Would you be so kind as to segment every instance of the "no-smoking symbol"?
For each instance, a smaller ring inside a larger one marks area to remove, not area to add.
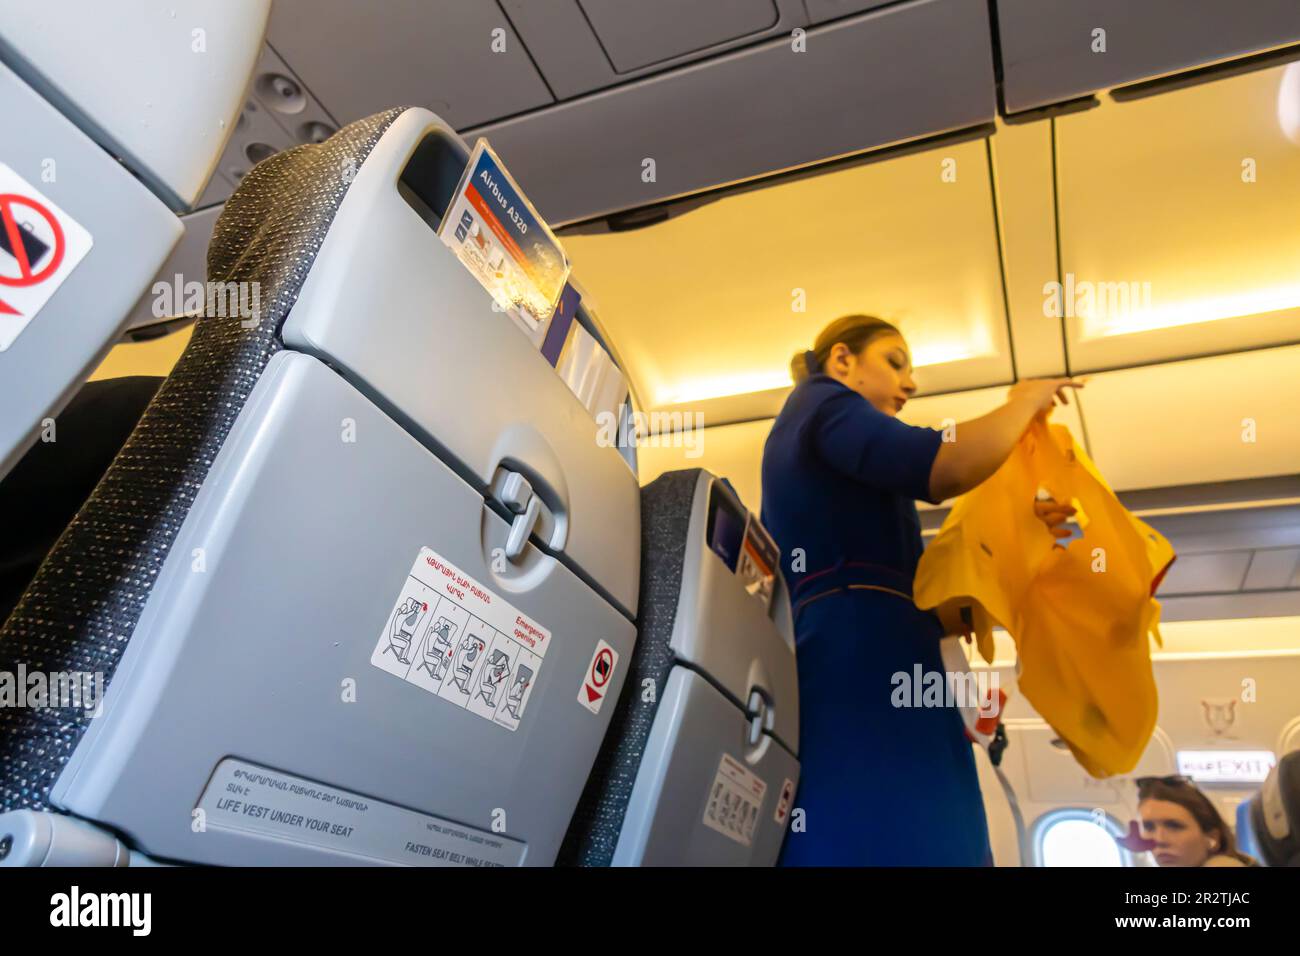
[[[7,255],[0,258],[0,286],[19,288],[38,285],[56,273],[62,263],[66,249],[65,235],[57,217],[46,207],[33,199],[14,193],[0,194],[0,247]],[[43,222],[51,238],[48,242],[38,234],[34,224],[38,222]],[[0,314],[18,314],[17,310],[0,299]]]
[[[94,238],[84,226],[5,163],[0,162],[0,353],[6,352],[30,324],[34,322],[94,247]],[[58,332],[47,325],[46,339],[35,348],[54,348]],[[64,315],[79,313],[79,304],[67,300]]]
[[[598,713],[605,697],[612,676],[618,661],[618,653],[606,642],[602,639],[593,653],[587,674],[583,679],[578,695],[578,702],[594,713]]]
[[[607,683],[612,672],[614,663],[612,651],[608,648],[602,648],[593,662],[591,670],[591,680],[595,687],[599,689]]]

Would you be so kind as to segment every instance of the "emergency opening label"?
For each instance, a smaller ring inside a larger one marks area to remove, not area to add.
[[[331,787],[226,757],[218,765],[197,806],[205,812],[207,827],[258,833],[380,861],[411,866],[518,866],[523,858],[525,843]]]
[[[421,549],[372,652],[371,664],[513,732],[519,726],[552,636],[549,631],[427,547]]]

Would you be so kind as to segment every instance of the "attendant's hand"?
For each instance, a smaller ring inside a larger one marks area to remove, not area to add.
[[[1077,512],[1074,507],[1051,500],[1034,500],[1034,512],[1037,517],[1044,522],[1054,538],[1059,539],[1072,537],[1072,532],[1068,529],[1061,527],[1069,517],[1073,516]]]
[[[1066,377],[1059,378],[1027,379],[1019,381],[1011,387],[1008,396],[1008,403],[1022,403],[1033,409],[1035,415],[1041,415],[1052,409],[1055,403],[1068,404],[1067,389],[1084,387],[1086,380]]]

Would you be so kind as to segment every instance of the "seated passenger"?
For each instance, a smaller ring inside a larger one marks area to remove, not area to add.
[[[1208,797],[1185,776],[1137,778],[1142,835],[1155,843],[1151,851],[1161,867],[1240,866],[1258,866],[1257,860],[1237,850],[1233,833]]]
[[[4,622],[28,586],[44,558],[108,469],[164,379],[156,377],[137,376],[93,381],[84,385],[53,423],[0,483],[0,572],[0,625]]]

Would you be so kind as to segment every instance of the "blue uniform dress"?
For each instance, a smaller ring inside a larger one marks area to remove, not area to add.
[[[826,375],[813,375],[792,391],[766,442],[762,466],[762,519],[780,547],[794,606],[799,677],[801,782],[795,806],[805,811],[806,831],[788,833],[781,859],[783,865],[988,865],[991,859],[986,820],[972,750],[959,711],[950,707],[896,706],[899,702],[921,703],[921,689],[911,690],[918,674],[944,671],[939,644],[943,630],[935,614],[917,609],[909,596],[922,546],[915,499],[929,500],[929,474],[943,436],[936,430],[911,426],[883,413],[851,389]]]

